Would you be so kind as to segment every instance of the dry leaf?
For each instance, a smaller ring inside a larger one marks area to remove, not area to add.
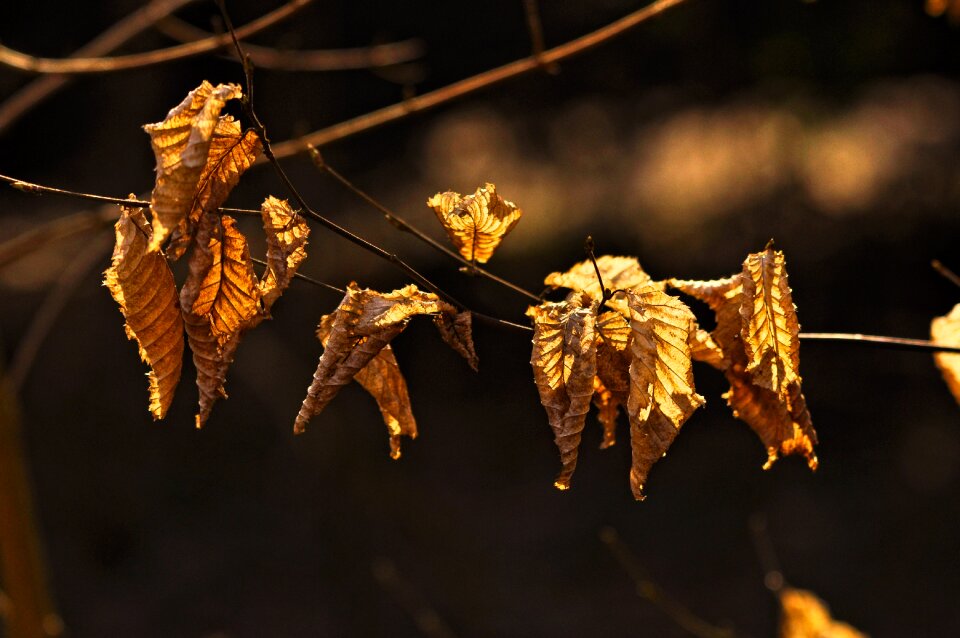
[[[128,338],[137,340],[141,359],[151,367],[149,378],[149,410],[155,419],[162,419],[170,406],[181,372],[184,345],[183,324],[177,304],[177,292],[173,277],[166,259],[158,250],[150,250],[150,228],[141,209],[121,207],[121,215],[115,226],[116,243],[110,268],[105,272],[105,283],[126,319],[125,327]]]
[[[166,254],[173,259],[179,259],[187,248],[196,226],[204,213],[213,212],[221,206],[238,183],[242,174],[252,165],[262,151],[261,141],[253,130],[242,132],[240,124],[230,116],[220,116],[210,140],[207,160],[202,170],[188,215],[182,218],[172,235]]]
[[[592,397],[593,403],[598,411],[598,418],[603,428],[603,437],[600,448],[606,449],[616,444],[616,428],[621,402],[611,391],[604,386],[599,376],[594,376],[594,392]]]
[[[571,300],[555,303],[547,302],[528,308],[527,315],[532,318],[534,327],[533,348],[531,359],[536,384],[554,434],[556,444],[560,451],[562,468],[555,481],[555,486],[562,490],[568,489],[575,469],[582,432],[594,390],[594,380],[597,372],[596,303],[585,306],[581,305],[579,296]]]
[[[481,263],[487,263],[502,240],[514,227],[523,213],[514,204],[497,195],[495,184],[487,183],[473,194],[464,197],[457,193],[450,191],[436,194],[427,201],[427,205],[434,209],[438,219],[463,258]]]
[[[325,348],[294,425],[294,433],[302,433],[310,419],[321,412],[343,387],[361,373],[406,326],[412,317],[419,314],[439,314],[445,305],[434,294],[420,291],[413,284],[387,294],[360,288],[351,282],[343,299],[335,312],[328,328],[320,327],[321,333],[328,333]],[[411,415],[407,426],[401,416],[405,411],[402,405],[383,411],[389,428],[394,420],[397,428],[391,428],[391,456],[399,456],[399,437],[405,427],[412,432],[416,432]],[[368,378],[363,384],[371,393],[380,394],[385,398],[391,390],[387,381]],[[383,362],[376,364],[369,376],[388,373],[393,374],[392,367]],[[370,387],[383,382],[375,391]]]
[[[627,321],[619,312],[609,311],[598,316],[596,324],[598,338],[597,351],[597,375],[594,382],[595,392],[593,399],[598,411],[598,417],[604,429],[604,437],[600,448],[606,448],[615,444],[616,421],[621,406],[626,406],[630,389],[630,379],[629,375],[630,357],[628,346],[630,335],[630,327]]]
[[[826,604],[812,592],[786,587],[779,591],[779,597],[782,609],[779,632],[780,638],[866,638],[866,635],[847,624],[833,619]]]
[[[931,324],[931,339],[937,344],[960,347],[960,304],[957,304],[948,315],[935,318]],[[935,362],[955,399],[960,403],[960,354],[950,353],[935,353],[934,358]]]
[[[380,410],[390,438],[390,456],[394,459],[401,458],[400,437],[407,436],[412,439],[417,437],[417,427],[411,408],[411,404],[405,379],[399,368],[391,346],[387,344],[369,363],[357,372],[354,378],[376,401]],[[326,349],[337,313],[322,316],[316,335]]]
[[[222,84],[215,87],[205,80],[198,88],[190,92],[180,105],[170,110],[163,122],[145,125],[144,128],[151,138],[151,144],[157,161],[156,180],[151,199],[153,233],[149,250],[154,251],[159,249],[172,231],[179,226],[192,209],[200,178],[207,164],[212,136],[219,121],[220,112],[226,102],[241,95],[240,86],[233,84]]]
[[[274,303],[287,287],[300,265],[307,258],[306,245],[310,229],[305,219],[292,210],[288,202],[271,196],[266,198],[261,207],[262,217],[267,243],[267,268],[260,284],[260,289],[264,311],[268,312]]]
[[[800,383],[799,368],[799,326],[785,267],[785,259],[782,251],[774,251],[771,244],[762,252],[749,255],[743,264],[742,283],[743,287],[741,307],[743,345],[748,359],[746,370],[753,378],[755,384],[774,391],[782,398],[786,398],[791,386]]]
[[[633,289],[648,283],[651,279],[634,257],[602,255],[596,259],[605,287],[610,290]],[[585,293],[598,300],[602,298],[602,292],[593,262],[588,259],[577,264],[564,273],[554,272],[545,277],[544,283],[555,288],[565,288]]]
[[[468,364],[474,371],[478,371],[478,358],[476,354],[472,337],[472,313],[468,311],[458,311],[451,306],[444,304],[441,314],[434,316],[434,322],[444,342],[467,360]]]
[[[691,356],[691,336],[696,331],[696,320],[690,309],[676,297],[666,294],[656,284],[652,283],[635,290],[625,292],[630,314],[630,388],[627,405],[630,419],[633,462],[630,474],[630,484],[636,500],[644,499],[643,490],[649,472],[654,463],[664,456],[684,423],[705,400],[695,392]]]

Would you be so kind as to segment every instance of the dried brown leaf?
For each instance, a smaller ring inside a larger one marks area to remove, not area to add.
[[[632,289],[649,283],[652,279],[642,268],[637,259],[630,257],[603,255],[596,259],[604,284],[609,290]],[[585,293],[594,299],[602,299],[602,292],[593,262],[588,259],[577,264],[564,273],[554,272],[545,277],[544,283],[555,288],[565,288]]]
[[[218,124],[220,112],[226,102],[241,95],[240,86],[233,84],[222,84],[215,87],[205,80],[198,88],[190,92],[182,102],[171,110],[162,122],[144,125],[144,129],[151,136],[151,144],[157,161],[156,180],[151,199],[153,234],[149,250],[158,250],[172,231],[179,226],[192,209],[200,178],[207,164],[212,136]]]
[[[782,610],[779,631],[779,638],[867,638],[864,634],[848,624],[833,619],[826,604],[810,591],[786,587],[778,592]]]
[[[150,250],[150,229],[141,209],[121,207],[121,215],[115,226],[116,243],[110,268],[105,273],[105,283],[126,319],[125,329],[129,338],[137,341],[141,359],[150,366],[149,381],[149,410],[155,419],[163,419],[170,405],[181,373],[184,344],[182,320],[177,305],[177,292],[173,277],[166,259],[158,250]]]
[[[274,303],[287,287],[300,265],[307,258],[306,245],[310,230],[306,220],[295,212],[286,201],[271,196],[266,198],[261,207],[262,217],[267,243],[267,268],[260,284],[260,289],[264,311],[268,312]]]
[[[497,193],[495,184],[487,183],[472,195],[462,196],[458,193],[450,191],[436,194],[427,201],[427,206],[431,207],[453,243],[464,259],[484,263],[490,259],[502,240],[515,226],[523,213],[511,202],[504,199]]]
[[[604,429],[604,437],[600,448],[606,448],[615,444],[616,420],[621,406],[626,406],[630,389],[630,379],[629,375],[630,357],[628,346],[630,335],[630,328],[628,322],[619,312],[609,311],[599,315],[596,323],[597,341],[597,372],[594,384],[595,388],[594,403],[598,410],[598,417]]]
[[[210,141],[207,159],[200,176],[189,213],[182,219],[172,233],[167,255],[174,259],[179,259],[186,250],[196,226],[204,213],[215,211],[225,202],[230,193],[239,182],[241,176],[254,162],[262,151],[262,144],[254,130],[243,132],[239,123],[230,116],[220,116],[218,120]]]
[[[596,303],[586,306],[581,305],[579,297],[571,300],[556,303],[548,302],[528,308],[527,315],[532,318],[534,327],[533,348],[531,359],[535,381],[561,456],[562,468],[554,483],[558,489],[566,490],[575,471],[581,435],[592,398],[597,368]]]
[[[931,339],[938,344],[956,347],[960,347],[960,304],[956,304],[948,315],[935,318],[931,324]],[[934,358],[935,362],[955,399],[960,403],[960,354],[950,353],[935,353]]]
[[[343,386],[352,380],[402,331],[413,316],[420,314],[437,314],[442,312],[444,304],[433,293],[421,292],[413,284],[386,294],[367,289],[361,289],[352,282],[333,316],[325,348],[294,425],[294,433],[302,433],[310,419],[321,412]],[[399,442],[391,431],[391,455],[399,455]],[[397,437],[402,431],[402,421],[392,409],[388,410],[401,425]]]
[[[605,387],[598,375],[594,379],[594,391],[592,399],[594,405],[598,411],[598,418],[603,428],[603,437],[600,448],[605,449],[616,444],[616,431],[617,419],[619,415],[621,402],[610,390]]]
[[[478,358],[476,354],[472,337],[472,313],[468,311],[458,311],[450,305],[444,305],[443,311],[439,314],[434,316],[434,323],[444,342],[465,358],[468,364],[474,371],[478,371]]]
[[[705,400],[695,392],[692,368],[690,340],[696,329],[696,320],[690,309],[676,297],[666,294],[656,284],[652,283],[625,294],[630,312],[630,389],[627,406],[630,419],[633,462],[630,474],[630,483],[636,500],[644,499],[643,489],[651,468],[666,452],[684,423]]]

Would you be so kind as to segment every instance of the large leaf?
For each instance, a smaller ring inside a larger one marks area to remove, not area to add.
[[[151,230],[141,209],[121,207],[121,215],[115,226],[116,242],[111,265],[105,273],[105,283],[126,319],[125,329],[129,338],[137,341],[141,359],[149,365],[149,410],[155,419],[163,419],[170,405],[180,376],[184,346],[183,325],[177,303],[177,292],[172,273],[163,254],[150,248]]]
[[[487,183],[472,195],[462,196],[458,193],[450,191],[436,194],[427,201],[427,205],[433,209],[449,237],[464,259],[484,263],[490,259],[502,240],[515,226],[523,213],[511,202],[504,199],[497,193],[495,184]]]

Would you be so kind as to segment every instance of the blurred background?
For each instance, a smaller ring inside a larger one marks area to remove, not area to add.
[[[10,366],[48,296],[58,285],[73,293],[38,347],[19,389],[24,439],[55,603],[71,636],[685,636],[680,624],[636,594],[636,584],[599,537],[612,527],[649,578],[704,620],[748,636],[774,636],[778,612],[748,530],[752,515],[764,517],[786,581],[821,594],[838,617],[875,636],[936,636],[960,634],[960,412],[927,354],[810,341],[803,346],[804,389],[819,436],[819,471],[788,457],[764,473],[761,442],[725,407],[723,375],[697,363],[697,388],[708,399],[649,477],[647,501],[635,504],[628,486],[629,450],[625,417],[617,446],[600,452],[600,426],[589,416],[573,488],[561,494],[551,486],[560,461],[529,368],[530,335],[477,325],[478,375],[437,339],[428,321],[415,321],[393,345],[407,379],[421,434],[392,462],[377,405],[358,387],[347,387],[301,437],[291,426],[322,350],[312,331],[339,296],[295,281],[268,322],[246,336],[227,380],[229,400],[218,403],[205,430],[193,429],[196,393],[189,361],[168,419],[154,424],[147,411],[145,369],[123,332],[121,315],[100,282],[110,256],[109,228],[49,244],[0,270],[0,357]],[[322,149],[329,163],[405,218],[443,239],[424,200],[439,190],[470,192],[488,180],[526,213],[489,268],[538,293],[544,276],[581,260],[584,236],[591,233],[600,253],[636,255],[652,277],[727,277],[772,237],[785,253],[803,329],[927,338],[930,320],[960,302],[960,290],[929,268],[934,257],[960,271],[960,31],[937,3],[920,0],[691,0],[593,51],[560,64],[557,74],[535,72]],[[256,108],[275,142],[298,136],[530,54],[530,41],[521,0],[484,2],[317,2],[250,42],[288,50],[340,48],[416,39],[422,52],[414,61],[379,68],[325,73],[258,70]],[[141,125],[159,120],[202,80],[241,82],[239,65],[214,55],[149,68],[79,78],[0,133],[0,173],[47,185],[120,197],[152,188],[154,159]],[[283,162],[313,208],[403,257],[476,310],[522,322],[526,300],[485,280],[460,276],[455,265],[406,236],[299,156]],[[65,57],[139,5],[132,0],[76,4],[38,0],[4,6],[0,42],[33,55]],[[316,227],[303,272],[324,281],[390,290],[407,283],[399,271]],[[548,48],[592,30],[642,6],[621,0],[569,3],[542,1],[539,5]],[[86,202],[1,189],[0,239],[90,207]],[[271,169],[252,168],[227,204],[255,208],[267,194],[287,197]],[[176,15],[207,31],[217,29],[216,6],[201,0]],[[280,2],[229,1],[234,22],[244,25]],[[151,28],[121,50],[128,52],[168,47],[175,41]],[[0,68],[0,102],[31,82],[27,74]],[[250,222],[253,254],[263,252]]]

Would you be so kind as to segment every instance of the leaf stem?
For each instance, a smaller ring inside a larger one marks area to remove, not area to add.
[[[588,235],[585,240],[584,249],[588,257],[592,263],[602,292],[602,299],[600,305],[601,306],[611,299],[614,293],[605,286],[598,263],[595,257],[595,247],[593,237]]]
[[[939,261],[939,260],[933,259],[930,265],[941,275],[956,286],[960,287],[960,276],[959,276]]]

